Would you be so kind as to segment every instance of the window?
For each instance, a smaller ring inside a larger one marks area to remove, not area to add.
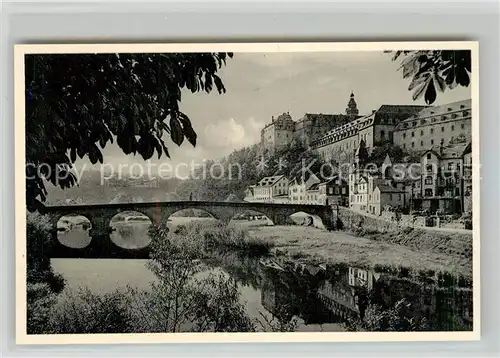
[[[413,130],[411,133],[411,137],[414,137],[415,136]]]
[[[427,153],[427,154],[426,158],[429,159],[431,159],[431,153]]]
[[[428,185],[432,185],[433,183],[433,177],[431,176],[427,176],[425,179],[425,184]]]
[[[422,129],[420,132],[421,137],[422,136],[424,135],[424,131]]]
[[[445,131],[444,127],[441,127],[441,132],[444,132]]]

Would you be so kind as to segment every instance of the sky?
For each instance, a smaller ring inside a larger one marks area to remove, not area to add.
[[[218,73],[225,85],[227,92],[221,95],[214,91],[210,94],[202,93],[193,94],[187,90],[182,93],[181,110],[189,116],[198,135],[197,146],[193,147],[186,141],[179,147],[170,142],[169,150],[171,158],[162,157],[159,161],[155,154],[148,169],[153,173],[170,171],[171,175],[183,178],[188,174],[187,165],[200,164],[205,160],[222,158],[233,151],[260,141],[260,129],[271,121],[271,117],[288,111],[294,120],[300,119],[305,113],[344,113],[351,91],[354,92],[360,115],[367,114],[385,104],[425,104],[423,98],[414,102],[408,89],[409,81],[402,78],[402,73],[398,71],[399,61],[393,62],[389,53],[363,52],[271,53],[236,53]],[[113,172],[138,173],[146,171],[144,161],[141,156],[125,155],[118,146],[108,144],[103,151],[104,161]],[[435,106],[472,97],[470,88],[459,87],[438,94]],[[100,169],[99,165],[93,167],[88,160],[81,160],[76,164],[77,170],[93,168]]]

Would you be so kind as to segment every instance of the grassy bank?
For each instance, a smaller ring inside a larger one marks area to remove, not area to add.
[[[472,234],[447,232],[433,231],[423,229],[401,228],[401,229],[382,232],[374,230],[367,230],[361,229],[349,231],[352,235],[386,243],[393,244],[403,245],[414,250],[431,252],[460,257],[468,260],[472,260]]]
[[[236,251],[248,256],[257,256],[269,254],[270,250],[273,246],[272,242],[260,237],[249,235],[249,229],[234,225],[228,226],[218,221],[202,222],[189,223],[185,225],[180,225],[173,229],[168,234],[168,238],[173,245],[178,245],[180,249],[188,251],[199,258],[214,250],[221,250]]]
[[[391,242],[380,237],[373,239],[365,237],[358,237],[346,232],[328,232],[318,229],[296,226],[253,227],[249,232],[250,236],[267,242],[280,252],[295,261],[311,264],[317,264],[330,263],[335,264],[342,263],[357,267],[373,269],[383,269],[388,270],[402,267],[414,272],[428,271],[453,273],[468,277],[472,277],[472,261],[469,255],[456,254],[455,252],[447,253],[432,250],[428,247],[416,248],[417,235],[412,239],[414,246],[403,244],[404,237],[398,242]],[[391,239],[393,234],[386,233]]]

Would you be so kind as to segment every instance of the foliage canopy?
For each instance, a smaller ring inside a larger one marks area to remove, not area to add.
[[[437,92],[443,92],[447,89],[453,89],[459,86],[468,87],[470,83],[471,65],[471,51],[467,50],[423,50],[419,51],[394,51],[393,62],[403,57],[400,68],[403,74],[403,78],[411,78],[411,82],[408,88],[409,91],[413,91],[413,100],[416,100],[424,96],[425,102],[429,105],[433,104],[437,97]]]
[[[158,53],[154,54],[65,54],[27,55],[25,61],[26,120],[26,189],[28,210],[33,211],[40,207],[46,197],[45,180],[62,188],[68,188],[76,184],[76,176],[71,172],[73,163],[79,158],[88,157],[92,164],[103,161],[102,150],[107,144],[115,141],[125,154],[140,154],[146,161],[156,153],[159,157],[170,154],[163,135],[168,135],[175,144],[180,146],[185,139],[195,147],[197,135],[188,116],[179,109],[182,89],[187,89],[193,93],[201,91],[210,92],[215,89],[220,93],[226,92],[224,85],[217,73],[232,53]]]

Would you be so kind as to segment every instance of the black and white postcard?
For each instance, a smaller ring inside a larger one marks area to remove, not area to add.
[[[15,46],[16,254],[17,343],[24,344],[208,342],[458,340],[479,340],[479,139],[478,46],[476,42],[303,43],[22,45]]]

